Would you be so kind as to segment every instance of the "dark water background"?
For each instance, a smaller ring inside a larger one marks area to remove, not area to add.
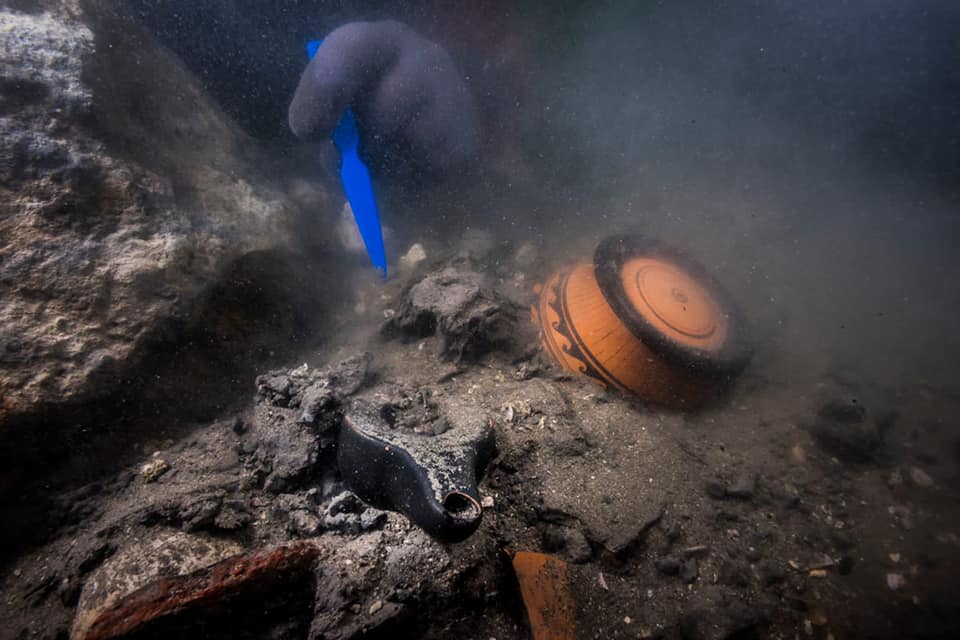
[[[495,227],[517,240],[530,239],[554,254],[586,254],[597,238],[624,229],[652,234],[690,251],[718,273],[743,303],[760,339],[757,364],[775,378],[812,378],[841,370],[881,384],[924,383],[954,385],[960,287],[955,249],[960,243],[960,4],[944,0],[905,2],[890,0],[835,1],[478,3],[404,2],[399,3],[214,1],[201,3],[135,0],[131,10],[201,77],[210,92],[250,134],[294,158],[304,147],[287,131],[286,109],[305,62],[302,43],[353,19],[400,19],[447,47],[474,89],[496,150],[509,149],[508,157],[487,155],[474,188],[448,195],[473,214],[471,224]],[[398,221],[412,235],[444,212],[417,204]],[[385,216],[404,208],[402,188],[387,197]]]

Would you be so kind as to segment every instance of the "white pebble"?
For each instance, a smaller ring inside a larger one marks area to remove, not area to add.
[[[410,248],[399,260],[400,266],[404,269],[412,269],[427,258],[427,255],[423,246],[419,243],[415,243]]]
[[[910,470],[910,477],[914,484],[921,487],[931,487],[934,483],[933,479],[928,474],[918,467],[912,467]]]

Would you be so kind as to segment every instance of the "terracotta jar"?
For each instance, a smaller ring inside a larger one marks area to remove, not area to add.
[[[540,289],[538,303],[532,310],[533,321],[541,327],[543,348],[564,368],[582,374],[604,386],[662,405],[682,409],[696,409],[743,369],[751,354],[740,317],[731,298],[703,267],[686,256],[655,241],[639,236],[617,236],[608,238],[597,247],[592,262],[582,262],[555,272]]]

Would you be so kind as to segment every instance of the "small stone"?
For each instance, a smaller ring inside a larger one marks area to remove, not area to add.
[[[810,427],[811,433],[823,449],[843,461],[854,462],[866,462],[870,460],[883,443],[883,434],[875,422],[868,419],[866,409],[855,401],[843,399],[836,399],[827,402],[819,410],[816,421]]]
[[[430,431],[432,435],[440,435],[450,430],[451,426],[449,419],[442,415],[441,417],[434,421],[431,425]]]
[[[288,529],[290,533],[299,537],[310,537],[315,535],[319,532],[321,525],[320,519],[308,512],[303,510],[295,510],[290,513],[288,524]]]
[[[139,473],[142,480],[146,483],[152,483],[158,479],[170,469],[170,465],[163,459],[159,457],[154,457],[154,459],[142,466]]]
[[[341,513],[355,513],[359,511],[360,505],[359,499],[352,493],[348,491],[343,491],[331,499],[330,503],[327,507],[326,512],[329,516],[334,516]]]
[[[709,551],[709,547],[706,545],[695,545],[693,546],[687,547],[682,550],[682,554],[686,557],[696,556],[701,555],[706,555]]]
[[[609,591],[609,588],[602,572],[601,571],[598,575],[598,583],[601,588],[605,590]]]
[[[893,563],[899,563],[901,559],[901,554],[899,553],[890,553],[888,557]]]
[[[911,480],[916,486],[923,487],[931,487],[934,483],[933,479],[924,471],[917,467],[911,467],[909,473]]]
[[[428,258],[422,243],[414,243],[409,249],[399,260],[400,267],[405,270],[411,270]]]
[[[792,447],[790,451],[792,459],[796,462],[801,464],[806,462],[806,453],[803,447],[799,444]]]
[[[484,496],[481,501],[481,507],[485,509],[489,509],[494,507],[495,502],[493,496]]]
[[[625,616],[624,619],[624,623],[628,625],[632,623],[632,618],[628,616]]]
[[[549,524],[543,532],[544,545],[547,551],[554,552],[561,552],[566,559],[574,563],[586,563],[592,559],[593,551],[584,533],[579,528],[553,524]]]
[[[756,474],[752,473],[743,473],[730,485],[726,489],[726,494],[731,497],[741,499],[748,500],[752,498],[754,494],[756,485]]]
[[[906,583],[904,576],[898,573],[888,573],[886,576],[886,583],[889,589],[893,591],[898,591],[904,587]]]
[[[381,527],[386,522],[387,516],[387,512],[374,508],[368,508],[360,514],[360,522],[361,528],[365,531]]]
[[[322,519],[322,524],[325,528],[343,533],[349,535],[355,535],[361,531],[362,527],[361,520],[361,516],[355,513],[339,513],[335,515],[325,515]]]
[[[379,611],[383,608],[383,601],[379,599],[372,603],[369,609],[369,615],[373,615]]]
[[[809,577],[818,578],[823,578],[827,577],[828,573],[825,569],[813,569],[808,572]]]

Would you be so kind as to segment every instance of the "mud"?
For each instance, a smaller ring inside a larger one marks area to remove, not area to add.
[[[12,563],[0,586],[0,637],[66,638],[76,620],[96,620],[105,602],[129,603],[151,584],[146,575],[193,585],[229,552],[255,553],[299,540],[319,550],[308,582],[299,574],[273,576],[281,584],[297,584],[293,608],[263,604],[254,588],[178,615],[172,628],[184,637],[249,637],[249,628],[282,638],[526,638],[529,631],[509,559],[524,550],[551,552],[568,561],[578,638],[943,637],[960,623],[954,600],[960,542],[956,494],[960,446],[948,418],[960,410],[960,396],[953,390],[916,385],[883,388],[846,375],[809,384],[769,376],[762,360],[751,365],[725,398],[692,415],[649,408],[553,368],[526,338],[523,314],[500,316],[517,325],[512,340],[470,350],[443,333],[444,323],[403,339],[381,329],[388,312],[410,302],[409,293],[433,273],[420,268],[371,293],[357,289],[365,309],[343,320],[323,353],[310,352],[249,382],[250,402],[171,441],[156,441],[130,466],[56,499],[56,532]],[[378,389],[415,400],[400,415],[400,432],[442,443],[466,425],[491,425],[498,451],[478,486],[484,515],[477,531],[461,544],[440,544],[397,513],[370,507],[345,490],[335,457],[339,419],[354,397],[376,395]],[[513,278],[484,275],[491,305],[521,310],[524,300]],[[177,554],[150,546],[164,540],[178,540]],[[468,260],[455,265],[457,272],[480,268]],[[542,275],[531,266],[528,283]],[[445,417],[450,430],[435,426]]]

